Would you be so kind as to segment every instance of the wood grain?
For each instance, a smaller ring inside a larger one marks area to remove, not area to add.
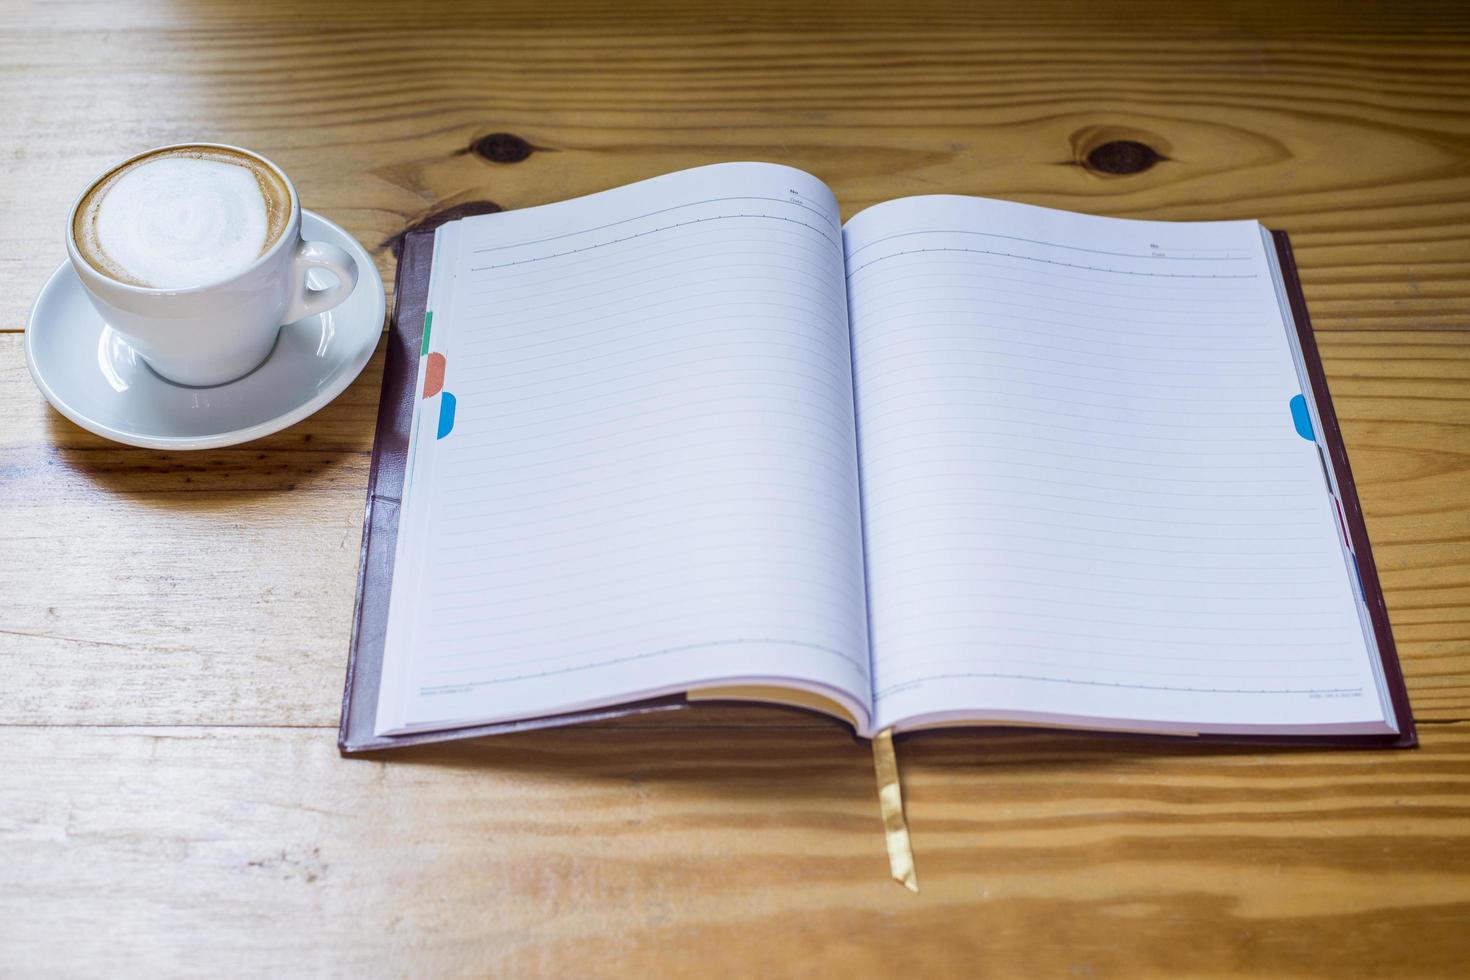
[[[1459,976],[1470,957],[1470,322],[1470,9],[1461,4],[1076,3],[754,2],[716,9],[686,0],[508,0],[478,11],[457,3],[11,0],[0,17],[0,163],[0,932],[0,975],[368,975]],[[142,147],[212,138],[260,149],[293,174],[304,200],[360,237],[391,282],[394,236],[451,208],[525,207],[688,166],[736,158],[789,162],[827,179],[848,212],[905,193],[971,193],[1107,214],[1164,218],[1259,218],[1292,234],[1425,744],[1417,753],[1258,752],[1049,735],[927,734],[899,744],[922,889],[916,899],[888,881],[866,748],[815,716],[718,708],[413,752],[391,761],[339,760],[333,746],[381,361],[318,416],[252,445],[191,455],[115,447],[60,419],[29,383],[20,336],[31,297],[64,254],[60,232],[72,197],[105,165]]]
[[[12,131],[27,134],[9,149],[0,252],[0,325],[20,329],[29,299],[63,254],[62,224],[71,199],[108,163],[150,145],[200,138],[239,143],[267,152],[294,176],[304,200],[373,246],[433,210],[476,198],[515,208],[590,192],[681,167],[732,159],[765,159],[806,168],[830,182],[848,212],[893,196],[947,190],[1118,215],[1166,218],[1257,218],[1292,232],[1319,327],[1463,327],[1470,323],[1470,115],[1470,58],[1464,5],[1345,12],[1339,3],[1209,5],[1207,14],[1156,1],[1115,16],[1055,2],[1017,13],[979,4],[918,4],[901,12],[879,3],[759,4],[710,20],[691,3],[497,3],[493,16],[465,16],[454,3],[417,4],[411,17],[384,3],[253,4],[247,13],[234,4],[19,0],[0,21],[0,94]],[[1139,138],[1169,158],[1147,172],[1120,179],[1078,167],[1100,129]],[[542,149],[517,165],[491,164],[467,148],[491,132],[515,133]]]
[[[411,751],[389,763],[340,759],[321,732],[263,729],[10,729],[0,767],[7,895],[0,970],[18,974],[128,972],[374,975],[938,976],[1455,975],[1462,969],[1470,901],[1470,825],[1463,819],[1470,768],[1470,725],[1439,726],[1419,753],[1266,753],[1093,741],[1057,736],[923,736],[903,743],[904,773],[923,889],[915,898],[887,881],[866,751],[838,728],[673,728],[653,720]]]

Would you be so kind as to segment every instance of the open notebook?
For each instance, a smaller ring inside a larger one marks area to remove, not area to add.
[[[795,705],[841,717],[860,735],[955,725],[1033,725],[1163,734],[1409,745],[1415,736],[1366,533],[1286,242],[1253,222],[1167,223],[1100,218],[978,198],[934,195],[887,201],[842,223],[833,193],[816,177],[784,166],[742,163],[697,168],[559,204],[459,220],[406,242],[374,458],[341,747],[352,752],[720,699]]]

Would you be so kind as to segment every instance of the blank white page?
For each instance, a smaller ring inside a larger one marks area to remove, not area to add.
[[[982,719],[1167,731],[1385,731],[1384,713],[1360,617],[1359,601],[1314,444],[1295,433],[1288,403],[1301,390],[1256,222],[1182,224],[1105,219],[972,198],[928,197],[887,202],[855,216],[845,227],[866,545],[877,728]]]
[[[400,526],[377,728],[380,733],[469,725],[574,710],[713,684],[790,684],[837,698],[866,720],[870,695],[854,427],[840,219],[831,191],[810,175],[785,167],[733,163],[677,173],[573,201],[464,220],[439,230],[430,293],[430,351],[445,358],[444,394],[421,400],[410,449],[411,467]],[[443,398],[454,399],[453,427],[439,437]]]

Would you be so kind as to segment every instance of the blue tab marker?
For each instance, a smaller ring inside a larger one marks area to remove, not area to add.
[[[450,433],[454,425],[456,405],[456,399],[449,391],[442,391],[436,439],[441,439]]]
[[[1291,398],[1289,404],[1291,413],[1296,431],[1303,439],[1315,443],[1316,441],[1307,405],[1303,394],[1297,394]]]

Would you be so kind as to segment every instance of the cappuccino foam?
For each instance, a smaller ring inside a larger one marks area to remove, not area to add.
[[[219,282],[250,266],[282,236],[290,211],[289,192],[280,178],[255,159],[213,147],[184,147],[165,150],[130,162],[105,176],[85,195],[74,222],[75,240],[85,260],[105,275],[128,283],[156,288],[179,289]]]

